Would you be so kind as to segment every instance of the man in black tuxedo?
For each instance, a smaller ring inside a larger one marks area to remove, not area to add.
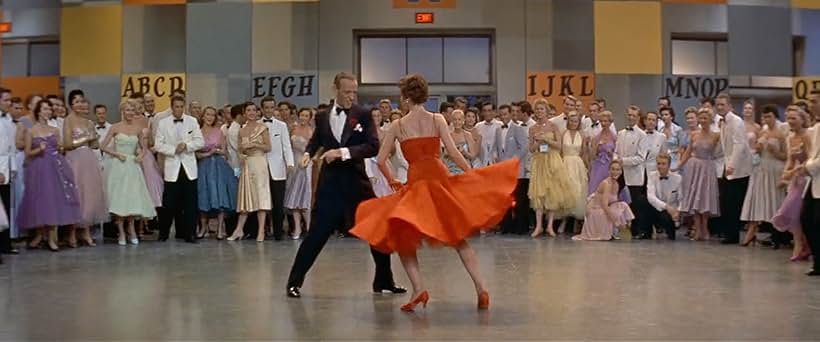
[[[334,82],[336,93],[334,106],[317,113],[315,119],[315,129],[301,161],[303,166],[307,165],[311,158],[321,151],[324,164],[320,172],[315,197],[311,227],[305,239],[300,246],[293,264],[287,284],[287,296],[294,298],[301,297],[300,289],[304,281],[305,276],[329,238],[335,230],[345,231],[354,224],[356,207],[363,201],[375,197],[370,181],[365,171],[364,159],[375,156],[378,152],[379,146],[377,127],[372,121],[370,110],[354,104],[357,96],[358,86],[355,76],[344,72],[336,75]],[[379,293],[386,291],[394,293],[406,293],[405,289],[396,286],[393,280],[389,255],[370,249],[376,266],[373,291]]]

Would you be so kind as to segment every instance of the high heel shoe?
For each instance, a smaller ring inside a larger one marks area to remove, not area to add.
[[[489,293],[486,291],[482,291],[478,296],[478,302],[477,306],[479,310],[486,310],[489,308],[490,302]]]
[[[553,230],[549,230],[548,228],[547,233],[550,237],[554,237],[553,238],[557,236],[556,232]]]
[[[227,238],[228,241],[236,241],[244,239],[244,234],[241,234],[237,236],[236,234],[233,235]]]
[[[754,245],[757,243],[757,239],[756,235],[745,241],[742,244],[741,242],[741,246],[746,247],[750,245],[750,244]]]
[[[803,252],[805,253],[800,253],[800,254],[796,256],[792,256],[790,259],[791,262],[804,261],[808,260],[809,256],[811,256],[811,253],[809,252]]]
[[[48,246],[49,250],[53,252],[58,252],[59,250],[59,248],[57,244],[55,243],[52,245],[51,241],[50,243],[49,241]]]
[[[407,312],[412,312],[418,304],[422,304],[422,306],[426,308],[427,303],[429,300],[429,295],[426,290],[421,292],[414,298],[408,303],[401,306],[401,310]]]
[[[532,238],[536,238],[543,234],[543,228],[536,228],[531,235]]]

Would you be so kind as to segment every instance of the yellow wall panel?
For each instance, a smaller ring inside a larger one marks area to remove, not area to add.
[[[122,2],[126,5],[158,5],[179,4],[185,4],[187,0],[125,0]]]
[[[792,0],[791,3],[793,8],[803,8],[816,9],[820,9],[820,0]]]
[[[663,0],[663,2],[670,3],[682,3],[701,4],[727,4],[728,0]]]
[[[61,53],[60,57],[61,72],[63,76],[107,75],[121,74],[122,65],[122,7],[118,5],[109,5],[105,6],[91,6],[67,7],[62,9],[60,40]]]
[[[661,3],[657,2],[625,1],[594,1],[595,59],[595,73],[612,74],[662,74],[662,64]]]

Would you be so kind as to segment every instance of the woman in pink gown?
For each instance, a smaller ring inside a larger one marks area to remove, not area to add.
[[[626,185],[621,179],[623,171],[621,162],[618,160],[614,160],[610,163],[609,170],[609,176],[599,183],[598,187],[588,200],[581,234],[574,236],[572,240],[581,240],[604,241],[613,239],[614,228],[623,229],[635,218],[627,203],[617,197]]]

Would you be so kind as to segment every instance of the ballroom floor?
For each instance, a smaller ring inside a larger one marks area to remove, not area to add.
[[[7,258],[0,270],[0,341],[45,340],[405,340],[791,340],[820,338],[820,279],[803,276],[807,264],[788,263],[789,251],[721,246],[715,243],[653,241],[574,242],[565,238],[535,241],[524,237],[489,236],[474,240],[492,296],[491,311],[476,312],[473,285],[453,250],[425,250],[419,255],[432,299],[426,311],[409,314],[398,311],[409,296],[372,295],[369,290],[373,267],[365,244],[351,239],[331,239],[308,278],[301,300],[285,298],[284,283],[298,243],[291,241],[257,244],[254,240],[235,243],[209,241],[196,245],[151,242],[125,247],[110,245],[59,252],[29,251]],[[396,256],[393,269],[400,284],[409,285]]]

